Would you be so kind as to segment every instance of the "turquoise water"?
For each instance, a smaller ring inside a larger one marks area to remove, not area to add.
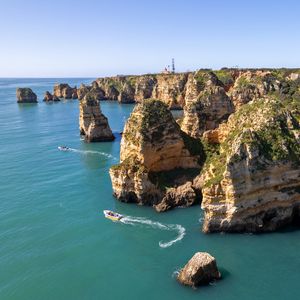
[[[299,253],[300,245],[300,231],[291,229],[276,233],[260,235],[238,234],[219,234],[205,235],[200,232],[202,214],[199,206],[186,209],[176,209],[167,213],[157,214],[152,208],[120,203],[113,198],[108,170],[111,165],[118,162],[119,153],[120,131],[133,106],[101,101],[102,110],[109,119],[112,130],[117,134],[117,141],[109,143],[85,144],[78,135],[78,100],[71,100],[48,104],[41,101],[44,90],[52,90],[54,82],[66,82],[70,84],[89,83],[90,79],[0,79],[0,257],[0,299],[141,299],[267,299],[300,298],[300,292],[298,288],[300,263]],[[195,290],[181,286],[175,281],[174,273],[197,251],[207,251],[216,257],[224,279],[212,285]],[[28,85],[39,95],[39,104],[17,105],[15,97],[15,88]],[[102,209],[112,209],[131,217],[132,222],[115,223],[103,218]],[[75,150],[64,153],[56,149],[62,143]],[[175,240],[183,228],[186,232],[182,240]],[[175,242],[168,247],[160,247],[171,241]],[[173,225],[166,228],[166,224],[178,224],[183,227]]]

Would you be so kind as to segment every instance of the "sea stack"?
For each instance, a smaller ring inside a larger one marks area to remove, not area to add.
[[[185,266],[179,273],[177,278],[180,283],[190,286],[195,287],[208,284],[213,281],[221,278],[221,274],[218,270],[215,258],[208,253],[204,252],[198,252],[194,254],[194,255]]]
[[[74,99],[77,98],[77,88],[75,87],[73,88],[71,87],[67,84],[56,84],[54,87],[53,95],[57,97],[58,98],[70,99]]]
[[[94,94],[87,93],[82,100],[81,99],[79,104],[80,114],[79,120],[80,126],[80,134],[85,136],[85,141],[89,142],[93,142],[110,141],[114,140],[115,138],[109,126],[107,118],[102,114],[99,101],[92,95]]]
[[[192,181],[194,174],[199,174],[202,150],[200,140],[196,140],[187,136],[180,128],[174,119],[166,104],[160,101],[152,99],[148,99],[137,105],[133,111],[125,126],[121,143],[120,164],[112,167],[110,171],[114,194],[119,200],[126,202],[133,202],[141,204],[154,206],[159,211],[164,211],[176,206],[189,206],[195,203],[197,199],[197,192],[192,185]]]
[[[37,103],[37,95],[29,88],[19,88],[16,90],[17,102],[20,103]]]
[[[54,96],[48,91],[46,91],[44,97],[43,101],[48,102],[56,101],[60,101],[60,99],[58,97]]]

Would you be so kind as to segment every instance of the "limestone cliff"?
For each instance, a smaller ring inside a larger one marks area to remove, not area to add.
[[[109,126],[107,118],[103,115],[100,109],[100,104],[98,100],[94,96],[92,93],[87,93],[81,101],[80,99],[79,107],[80,113],[79,120],[80,130],[80,134],[85,136],[85,141],[90,142],[110,141],[114,140],[114,136]]]
[[[186,84],[188,76],[188,73],[181,73],[177,74],[158,74],[135,76],[118,76],[114,77],[100,78],[95,81],[97,83],[98,87],[104,90],[106,99],[117,100],[122,103],[140,102],[146,99],[154,98],[159,99],[173,109],[181,109],[185,103],[185,96]]]
[[[91,86],[86,86],[88,85],[81,84],[79,88],[77,90],[77,95],[79,100],[83,99],[86,94],[88,93],[95,99],[99,101],[105,99],[105,94],[103,90],[101,89],[96,85],[95,84]]]
[[[249,69],[224,69],[215,71],[205,70],[201,70],[194,72],[162,74],[128,75],[122,75],[111,77],[98,78],[93,82],[92,86],[102,90],[101,100],[115,100],[121,103],[141,102],[145,99],[155,98],[161,100],[172,109],[183,109],[185,105],[199,100],[200,94],[209,87],[219,87],[219,91],[210,92],[218,94],[221,87],[228,98],[230,98],[236,108],[254,99],[258,99],[273,92],[285,93],[289,86],[289,82],[295,80],[299,80],[299,70],[279,69],[267,69],[263,70]]]
[[[173,109],[178,109],[182,108],[185,104],[185,87],[188,77],[188,73],[181,74],[161,74],[156,76],[156,83],[153,89],[152,94],[152,98],[159,99]]]
[[[202,150],[200,142],[189,137],[183,133],[165,104],[160,101],[149,99],[136,106],[125,126],[121,143],[120,164],[115,166],[110,169],[110,174],[113,186],[114,194],[119,200],[127,202],[135,202],[148,205],[154,205],[160,211],[166,210],[178,205],[192,205],[197,199],[198,194],[190,185],[186,185],[187,181],[191,181],[195,175],[199,173]],[[182,193],[186,193],[190,197],[182,197]]]
[[[268,71],[256,71],[254,72],[248,71],[244,72],[241,72],[239,76],[237,77],[233,86],[229,94],[230,94],[234,103],[237,108],[244,104],[252,100],[259,99],[268,94],[272,92],[279,91],[281,87],[281,83],[272,72]]]
[[[200,138],[206,130],[211,130],[217,128],[221,123],[226,121],[231,113],[235,110],[231,100],[227,95],[225,91],[224,86],[218,79],[214,73],[210,72],[198,72],[189,80],[194,82],[194,84],[189,84],[188,94],[186,106],[184,108],[184,116],[181,125],[181,129],[191,136],[196,138]]]
[[[77,99],[77,91],[76,87],[73,88],[71,87],[67,84],[61,83],[63,84],[57,84],[54,86],[53,95],[54,96],[58,98],[71,99]]]
[[[277,99],[265,99],[253,101],[243,106],[229,118],[228,123],[221,126],[212,133],[213,139],[209,139],[216,141],[221,144],[215,146],[212,156],[207,152],[208,157],[201,176],[202,182],[202,192],[203,196],[202,207],[205,213],[205,218],[203,228],[205,232],[223,231],[236,232],[248,232],[271,231],[290,223],[300,216],[300,130],[299,123],[294,115]]]

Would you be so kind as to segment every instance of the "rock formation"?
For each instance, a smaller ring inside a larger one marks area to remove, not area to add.
[[[300,217],[300,126],[296,116],[282,103],[275,99],[265,99],[253,101],[243,106],[229,118],[227,124],[222,124],[213,134],[213,140],[219,143],[214,149],[218,149],[207,160],[201,175],[203,184],[202,189],[203,198],[202,207],[205,213],[205,218],[203,228],[205,232],[223,231],[234,232],[252,232],[271,231],[290,223]]]
[[[60,101],[60,99],[58,97],[54,96],[48,91],[46,91],[44,97],[43,101],[48,102],[56,101]]]
[[[171,109],[179,109],[183,107],[185,103],[184,95],[186,82],[189,74],[185,73],[183,74],[161,74],[156,76],[156,83],[153,89],[152,98],[159,99],[168,105]]]
[[[73,90],[72,95],[72,99],[78,99],[77,89],[76,86]]]
[[[213,73],[207,73],[199,72],[190,80],[197,81],[192,84],[190,82],[188,93],[187,102],[184,108],[184,116],[181,125],[181,129],[191,136],[196,138],[200,138],[206,130],[211,130],[217,128],[221,123],[226,121],[231,113],[235,110],[231,100],[227,95],[223,86],[223,85]]]
[[[145,99],[150,99],[152,96],[153,91],[154,87],[156,84],[157,80],[155,75],[145,75],[143,76],[138,76],[132,79],[131,82],[135,87],[135,96],[134,98],[136,102],[141,102]]]
[[[221,274],[218,270],[215,258],[208,253],[202,252],[198,252],[194,254],[194,255],[180,272],[177,278],[179,282],[185,285],[196,287],[202,285],[208,284],[213,281],[221,278]]]
[[[186,104],[198,101],[201,93],[205,95],[205,90],[212,94],[216,94],[220,93],[230,98],[236,109],[252,100],[260,98],[274,92],[284,92],[288,88],[289,82],[300,78],[299,70],[292,70],[284,69],[280,70],[270,69],[261,70],[251,69],[223,69],[218,71],[202,70],[192,72],[169,74],[149,74],[137,76],[131,75],[127,76],[123,75],[111,77],[97,78],[91,86],[99,88],[104,92],[100,100],[116,100],[122,103],[140,102],[146,99],[154,98],[159,99],[166,104],[172,109],[183,109]],[[209,91],[209,87],[216,90]]]
[[[135,202],[140,204],[153,205],[160,211],[166,210],[178,205],[188,206],[193,204],[197,199],[197,193],[187,181],[192,181],[193,177],[198,174],[201,162],[201,156],[202,150],[200,141],[192,138],[183,133],[165,104],[160,101],[149,99],[136,106],[125,126],[121,143],[120,164],[115,166],[110,169],[110,174],[114,191],[114,195],[120,200],[126,202]],[[181,196],[185,193],[186,197]]]
[[[29,88],[19,88],[16,90],[17,102],[20,103],[37,103],[37,95]]]
[[[77,98],[77,91],[76,87],[73,88],[71,87],[67,84],[57,84],[54,86],[54,90],[53,95],[58,98],[70,99],[74,99]]]
[[[100,109],[100,105],[98,100],[91,93],[87,93],[81,101],[80,99],[80,115],[79,119],[80,127],[80,134],[85,136],[85,141],[90,142],[111,141],[115,138],[109,126],[107,118],[103,115]]]
[[[178,74],[159,74],[136,76],[118,76],[114,77],[100,78],[95,81],[100,88],[104,91],[106,99],[117,100],[122,103],[140,102],[146,99],[155,98],[159,99],[168,105],[171,109],[181,109],[185,103],[185,96],[186,84],[189,73],[180,73]]]
[[[134,99],[135,95],[135,91],[134,87],[127,82],[125,82],[122,88],[122,89],[118,95],[118,101],[121,103],[131,103],[135,102]]]
[[[89,95],[95,97],[93,98],[99,101],[105,99],[104,93],[105,92],[96,85],[98,84],[91,86],[87,86],[83,84],[81,84],[81,85],[77,90],[78,99],[81,100],[87,93],[91,94]]]
[[[268,94],[272,92],[279,91],[281,88],[281,83],[272,72],[268,71],[256,71],[254,72],[248,71],[246,72],[242,72],[236,79],[232,89],[229,93],[236,107],[240,107],[242,105],[247,103],[252,100],[259,99]]]

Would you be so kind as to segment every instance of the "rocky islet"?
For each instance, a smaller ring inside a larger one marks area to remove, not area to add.
[[[37,95],[31,90],[33,89],[27,88],[17,88],[16,92],[17,100],[18,103],[37,103]]]

